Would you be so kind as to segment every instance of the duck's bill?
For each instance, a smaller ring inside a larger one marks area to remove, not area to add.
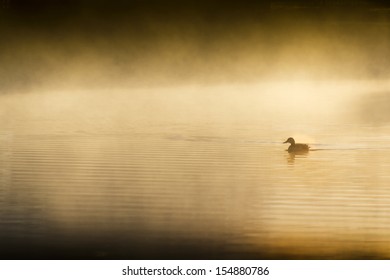
[[[287,139],[285,142],[282,143],[288,143]]]

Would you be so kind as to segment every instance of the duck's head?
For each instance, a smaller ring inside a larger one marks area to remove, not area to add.
[[[295,144],[295,140],[291,137],[290,137],[284,142],[282,143],[289,143],[293,145]]]

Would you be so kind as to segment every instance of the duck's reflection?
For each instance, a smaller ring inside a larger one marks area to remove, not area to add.
[[[293,165],[295,162],[296,158],[306,158],[308,154],[307,150],[306,152],[302,152],[288,153],[286,154],[286,158],[287,162],[289,165]]]
[[[295,154],[293,153],[290,153],[286,154],[287,163],[290,165],[293,165],[295,162]]]

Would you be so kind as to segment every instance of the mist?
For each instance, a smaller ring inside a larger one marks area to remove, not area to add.
[[[9,7],[1,9],[0,32],[2,39],[0,46],[0,92],[29,91],[37,89],[64,89],[117,88],[184,85],[195,84],[256,83],[260,81],[301,80],[360,80],[385,79],[389,77],[389,62],[385,59],[390,53],[390,42],[388,13],[378,4],[354,4],[348,2],[344,5],[311,5],[298,2],[287,4],[281,1],[259,2],[244,2],[240,4],[222,4],[218,1],[181,3],[177,1],[135,1],[130,4],[120,1],[110,4],[104,1],[93,2],[85,1],[57,2],[41,1],[36,5],[29,1],[11,1]]]

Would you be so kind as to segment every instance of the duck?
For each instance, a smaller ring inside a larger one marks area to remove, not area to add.
[[[296,143],[295,142],[294,138],[290,137],[283,143],[289,143],[291,144],[288,149],[287,151],[290,153],[297,153],[308,152],[310,147],[306,144]]]

